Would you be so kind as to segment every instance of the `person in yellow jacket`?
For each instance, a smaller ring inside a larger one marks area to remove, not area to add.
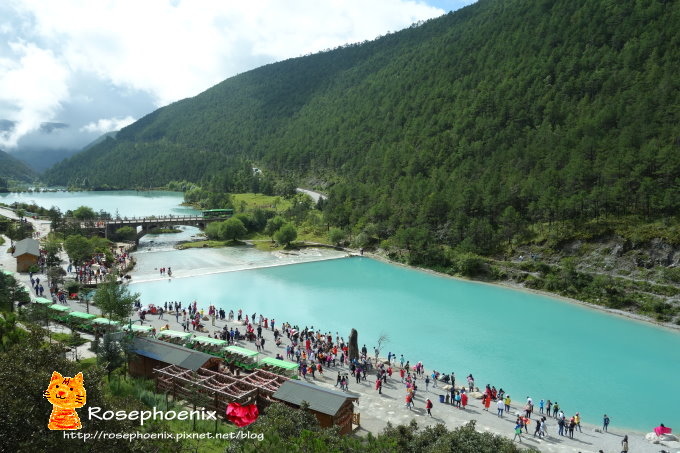
[[[509,413],[510,409],[511,400],[510,395],[506,395],[505,400],[504,398],[505,409],[506,413]]]
[[[574,419],[577,429],[578,427],[579,432],[582,432],[581,427],[581,418],[579,412],[577,412],[574,417]]]

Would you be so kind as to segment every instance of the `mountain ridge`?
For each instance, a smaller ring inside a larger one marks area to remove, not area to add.
[[[244,191],[233,169],[253,163],[268,175],[325,180],[330,196],[324,209],[329,223],[348,229],[369,229],[377,240],[395,237],[409,250],[414,249],[410,236],[417,235],[419,246],[429,241],[489,254],[514,236],[526,234],[526,223],[631,215],[652,218],[674,216],[680,209],[680,85],[680,5],[674,2],[481,0],[471,6],[372,41],[275,63],[232,77],[196,96],[159,109],[120,131],[119,135],[60,164],[47,173],[47,179],[83,180],[86,176],[91,185],[126,187],[144,184],[158,186],[180,178],[203,184],[218,184],[222,191]]]
[[[1,150],[0,151],[0,178],[7,180],[13,180],[19,182],[25,183],[34,181],[38,175],[30,167],[20,160],[14,157],[10,154]]]

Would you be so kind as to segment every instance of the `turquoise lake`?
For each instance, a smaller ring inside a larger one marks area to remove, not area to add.
[[[64,212],[68,210],[74,210],[81,206],[88,206],[98,211],[103,210],[115,216],[117,211],[121,217],[135,217],[155,215],[189,215],[199,213],[190,207],[180,206],[183,200],[183,192],[164,191],[85,191],[83,192],[38,192],[0,193],[0,203],[10,204],[15,202],[36,204],[45,208],[58,207]]]
[[[131,290],[141,292],[143,304],[177,300],[188,302],[196,299],[203,308],[213,303],[223,308],[255,312],[303,326],[313,326],[347,338],[350,328],[358,329],[360,345],[366,344],[370,351],[383,332],[391,337],[383,352],[402,354],[413,363],[421,359],[429,371],[455,372],[459,382],[472,372],[480,388],[488,383],[505,389],[519,405],[527,397],[556,400],[569,416],[579,410],[586,422],[598,424],[604,412],[611,416],[612,425],[646,431],[661,423],[678,429],[680,423],[678,383],[680,379],[680,333],[549,297],[485,284],[457,280],[364,258],[338,259],[272,267],[260,267],[331,257],[331,251],[308,251],[305,256],[276,255],[247,248],[173,250],[176,239],[188,239],[200,233],[194,228],[185,226],[179,235],[147,236],[142,239],[133,281],[156,280],[131,285]],[[63,211],[83,205],[123,216],[192,214],[197,211],[181,206],[182,193],[115,191],[111,192],[60,192],[0,194],[0,203],[31,202],[46,207],[57,206]],[[158,280],[156,267],[171,266],[177,278]]]
[[[680,333],[540,295],[483,284],[442,277],[365,258],[349,258],[155,281],[130,285],[132,290],[141,293],[143,303],[161,303],[167,300],[198,301],[199,308],[214,304],[222,308],[261,313],[278,321],[319,328],[347,338],[350,328],[358,329],[360,346],[365,344],[371,352],[379,335],[385,332],[391,339],[383,351],[402,354],[413,363],[421,359],[427,369],[455,373],[459,382],[471,372],[480,388],[488,383],[509,392],[515,402],[522,405],[528,395],[536,401],[542,398],[558,402],[568,415],[580,411],[585,422],[599,424],[604,413],[611,417],[613,425],[647,431],[662,422],[671,427],[679,426],[677,385],[680,374]],[[173,272],[181,272],[182,255],[173,255]]]

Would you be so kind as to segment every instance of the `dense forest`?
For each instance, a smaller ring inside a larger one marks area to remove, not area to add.
[[[269,65],[230,78],[197,96],[161,108],[86,151],[52,168],[45,176],[50,184],[65,182],[93,188],[155,186],[182,179],[226,191],[274,191],[276,178],[290,179],[326,190],[330,196],[323,209],[329,223],[379,240],[390,239],[410,252],[432,242],[488,255],[513,238],[521,237],[531,224],[628,216],[658,220],[680,212],[680,45],[680,2],[657,0],[482,0],[466,8],[375,40]],[[419,261],[439,260],[431,249]],[[264,178],[251,175],[251,166],[262,169]]]
[[[9,180],[20,182],[29,182],[34,180],[37,176],[35,172],[24,163],[5,152],[0,150],[0,191],[3,191],[7,189]]]

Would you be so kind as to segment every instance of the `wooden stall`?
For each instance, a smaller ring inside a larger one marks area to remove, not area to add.
[[[359,400],[359,394],[325,389],[316,385],[300,381],[288,380],[273,395],[273,400],[278,400],[293,407],[299,408],[305,402],[309,405],[309,409],[316,417],[322,427],[338,426],[341,434],[349,434],[352,430],[352,422],[354,418],[354,402]]]
[[[176,365],[182,368],[194,371],[202,368],[218,370],[221,360],[215,357],[177,345],[154,339],[141,337],[134,338],[132,350],[135,354],[131,354],[129,365],[131,375],[143,377],[151,379],[154,378],[154,369],[165,368],[170,365]]]
[[[268,357],[261,360],[259,366],[264,370],[291,377],[297,377],[297,371],[299,367],[298,363],[289,362],[269,357]]]
[[[249,370],[254,369],[257,365],[257,357],[259,352],[236,346],[230,346],[225,349],[225,354],[224,358],[227,363]]]
[[[12,256],[16,259],[16,266],[17,272],[28,272],[28,269],[33,265],[37,265],[40,256],[39,245],[39,241],[30,238],[26,238],[17,242],[15,245],[14,251]]]

